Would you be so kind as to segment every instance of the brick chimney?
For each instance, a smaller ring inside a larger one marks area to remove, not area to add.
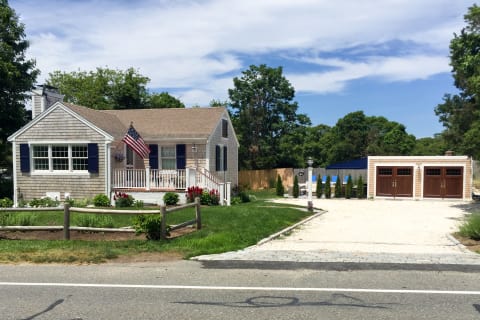
[[[32,97],[32,118],[34,118],[54,104],[59,101],[62,102],[65,95],[60,94],[57,88],[51,86],[45,85],[39,85],[34,88],[31,93]]]

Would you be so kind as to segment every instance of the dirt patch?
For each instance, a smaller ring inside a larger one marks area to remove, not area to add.
[[[165,262],[182,260],[183,256],[179,253],[173,252],[144,252],[139,254],[131,255],[123,255],[118,257],[110,260],[106,263],[131,263],[154,262]]]
[[[454,237],[461,243],[469,250],[476,253],[480,253],[480,241],[475,240],[468,238],[463,237],[458,234],[454,234]]]

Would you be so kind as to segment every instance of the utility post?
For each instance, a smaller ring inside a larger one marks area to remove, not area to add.
[[[313,170],[312,165],[313,165],[313,161],[311,157],[309,157],[307,161],[308,167],[308,183],[307,181],[308,199],[307,208],[309,211],[313,211],[312,192],[312,185],[313,173],[312,175]]]

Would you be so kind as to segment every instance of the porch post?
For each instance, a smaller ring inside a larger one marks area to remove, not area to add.
[[[186,184],[185,188],[188,189],[188,188],[196,185],[196,168],[191,167],[187,167],[186,170]]]
[[[231,205],[231,182],[227,182],[226,185],[226,205],[229,206]]]
[[[219,186],[220,199],[220,203],[221,205],[225,205],[225,183],[220,183]]]
[[[150,190],[150,167],[151,166],[147,165],[145,167],[145,188],[147,191]]]

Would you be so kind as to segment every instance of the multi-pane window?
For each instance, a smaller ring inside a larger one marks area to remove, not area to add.
[[[222,119],[222,137],[227,138],[228,138],[228,121],[226,119]]]
[[[176,147],[174,146],[162,146],[161,149],[161,168],[164,169],[176,169]]]
[[[88,149],[86,144],[81,144],[77,145],[32,145],[32,157],[33,169],[37,171],[84,171],[88,170]]]

